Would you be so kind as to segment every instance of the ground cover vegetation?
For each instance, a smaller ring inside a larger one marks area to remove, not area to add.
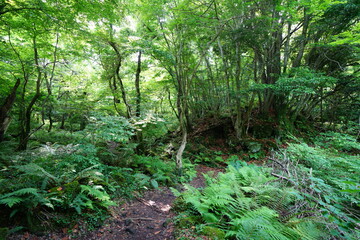
[[[90,231],[100,226],[109,215],[109,209],[140,196],[147,190],[170,186],[177,198],[174,204],[176,230],[173,234],[176,239],[208,238],[213,239],[360,239],[360,197],[360,95],[360,54],[360,0],[354,0],[190,0],[104,0],[0,0],[0,239],[25,231],[40,234],[66,228],[81,227]],[[204,175],[206,186],[196,187],[186,183],[197,176],[197,164],[219,170]]]

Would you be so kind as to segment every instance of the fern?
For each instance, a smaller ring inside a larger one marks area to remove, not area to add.
[[[0,204],[2,204],[6,205],[11,208],[20,203],[27,203],[21,207],[24,209],[31,209],[39,205],[47,206],[48,207],[53,208],[53,205],[50,200],[43,195],[38,189],[34,188],[23,188],[7,194],[0,196]]]
[[[301,237],[302,235],[302,239],[308,240],[319,239],[326,237],[326,233],[325,235],[324,232],[319,226],[319,224],[315,224],[314,222],[308,221],[302,221],[296,225],[294,229]]]
[[[30,164],[14,167],[21,171],[24,172],[24,175],[37,176],[41,177],[42,178],[48,178],[52,180],[52,181],[56,183],[59,182],[59,179],[50,173],[40,166],[34,163],[30,163]]]
[[[228,237],[235,233],[235,236],[239,239],[277,239],[281,240],[296,239],[299,237],[294,230],[288,228],[277,220],[278,214],[274,211],[266,207],[262,207],[253,211],[249,211],[240,218],[235,219],[229,223],[233,226]]]
[[[20,196],[28,194],[33,195],[38,195],[38,189],[34,188],[22,188],[24,189],[20,189],[10,193],[3,195],[3,198],[14,196]]]
[[[269,169],[248,165],[237,168],[229,166],[226,173],[220,173],[216,179],[210,179],[206,175],[208,186],[200,190],[185,184],[186,191],[180,194],[180,196],[190,208],[189,209],[192,214],[199,216],[205,224],[212,224],[225,231],[227,238],[248,239],[277,239],[281,240],[296,239],[301,239],[305,236],[301,229],[306,229],[306,223],[299,226],[295,224],[287,224],[280,221],[280,217],[279,211],[290,208],[292,201],[296,200],[296,195],[287,192],[291,191],[296,193],[295,189],[281,189],[277,187],[277,183],[272,182],[274,178],[269,173]],[[320,230],[316,230],[306,233],[311,237],[318,237]],[[312,226],[319,229],[317,224]]]
[[[0,199],[0,204],[4,204],[11,208],[15,205],[23,201],[25,199],[18,197],[6,197],[2,199]]]
[[[71,207],[75,209],[78,214],[81,214],[83,209],[94,209],[98,206],[103,208],[107,208],[107,207],[116,205],[112,200],[111,202],[110,196],[104,191],[103,187],[99,185],[95,186],[80,185],[81,191],[73,200],[70,204]]]
[[[95,186],[93,187],[85,185],[80,185],[82,192],[85,192],[92,196],[101,201],[109,201],[110,199],[109,195],[105,192],[98,189],[102,189],[103,190],[102,186]]]

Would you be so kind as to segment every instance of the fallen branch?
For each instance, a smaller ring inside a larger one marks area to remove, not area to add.
[[[283,179],[289,182],[294,185],[297,185],[295,182],[283,176],[273,173],[271,173],[271,175],[281,179]]]

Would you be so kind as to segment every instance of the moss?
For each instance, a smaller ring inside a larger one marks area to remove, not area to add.
[[[5,240],[7,235],[8,235],[9,229],[7,228],[0,228],[0,240]]]
[[[222,230],[218,228],[209,226],[204,226],[201,232],[201,233],[209,237],[214,240],[220,240],[225,239],[225,232]]]
[[[190,217],[185,217],[180,219],[177,223],[177,226],[180,228],[186,228],[197,225],[198,223],[199,225],[200,218],[195,216],[188,216]]]

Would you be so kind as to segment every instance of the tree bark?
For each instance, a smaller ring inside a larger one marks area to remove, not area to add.
[[[119,50],[118,49],[117,45],[113,42],[110,41],[109,44],[113,49],[115,51],[117,58],[117,62],[116,64],[114,74],[115,72],[115,76],[119,83],[123,101],[126,107],[126,114],[127,118],[131,118],[131,107],[128,102],[127,100],[127,96],[123,82],[120,76],[120,70],[122,62],[122,57]]]
[[[20,139],[19,143],[18,150],[26,150],[28,142],[30,136],[31,124],[31,115],[33,107],[40,96],[40,91],[42,76],[42,74],[38,60],[39,59],[37,46],[36,39],[36,34],[33,38],[33,39],[34,61],[37,73],[36,87],[36,91],[29,104],[26,109],[25,113],[21,122],[22,126],[21,128]]]
[[[307,34],[310,21],[310,16],[311,15],[307,14],[307,8],[304,8],[304,21],[303,26],[300,43],[300,47],[299,48],[298,53],[293,63],[292,67],[298,67],[301,65],[301,61],[303,57],[305,49],[306,44],[308,43]]]
[[[11,119],[9,115],[9,113],[11,110],[15,101],[16,97],[16,92],[20,84],[21,80],[18,78],[16,82],[9,95],[8,95],[0,109],[0,141],[1,143],[4,139],[4,135],[10,123]]]
[[[141,113],[141,97],[140,86],[140,82],[141,64],[141,59],[142,51],[140,50],[138,54],[137,68],[136,73],[135,79],[136,97],[136,117],[140,117]]]

